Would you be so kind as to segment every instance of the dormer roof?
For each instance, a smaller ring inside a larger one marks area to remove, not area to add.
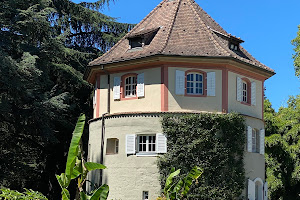
[[[173,56],[203,57],[224,58],[231,58],[264,70],[274,74],[274,71],[257,60],[243,48],[240,44],[245,41],[228,33],[216,22],[193,0],[164,0],[154,9],[138,24],[124,37],[113,47],[106,53],[88,64],[91,66],[96,66],[127,61],[156,55]],[[153,34],[149,44],[145,44],[140,48],[135,49],[130,46],[130,40],[139,37],[143,37],[148,34]],[[239,47],[236,49],[229,48],[232,43]]]

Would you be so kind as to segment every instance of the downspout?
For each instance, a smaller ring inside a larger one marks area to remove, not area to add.
[[[102,114],[102,123],[101,138],[101,151],[100,164],[103,164],[104,162],[104,147],[105,131],[105,116],[109,113],[106,113]],[[103,171],[101,168],[100,173],[100,185],[102,185],[103,177]]]
[[[107,74],[108,86],[108,90],[107,107],[107,112],[103,114],[102,115],[102,122],[101,139],[101,151],[100,160],[100,164],[103,164],[104,162],[104,148],[105,132],[105,116],[108,114],[110,114],[110,73],[105,70],[103,65],[101,65],[101,69]],[[100,185],[102,185],[103,181],[103,170],[100,170]]]

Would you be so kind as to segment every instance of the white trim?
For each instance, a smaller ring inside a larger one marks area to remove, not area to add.
[[[113,88],[114,100],[120,100],[120,95],[121,97],[120,93],[120,90],[121,78],[119,77],[114,77],[114,86]]]
[[[134,134],[129,134],[127,135],[126,136],[126,154],[135,154],[136,152],[136,135]]]
[[[176,95],[184,95],[185,89],[185,73],[184,71],[176,70],[175,86],[175,91]]]
[[[241,102],[242,100],[242,79],[241,78],[237,76],[237,87],[236,91],[237,97],[237,101]]]
[[[264,187],[264,194],[263,197],[264,195],[264,200],[268,200],[268,182],[265,182]]]
[[[247,150],[248,152],[252,152],[252,127],[248,126],[247,131]]]
[[[249,179],[248,180],[248,189],[247,187],[248,191],[248,200],[255,200],[255,182]]]
[[[144,81],[144,73],[140,73],[142,74],[138,74],[137,77],[137,86],[136,90],[137,96],[138,97],[140,98],[145,96]]]
[[[259,153],[263,155],[265,154],[265,129],[261,129],[260,132],[260,146]]]
[[[207,96],[216,96],[216,91],[215,93],[216,85],[216,77],[215,79],[216,73],[214,72],[207,72]]]
[[[254,82],[251,82],[251,105],[256,106],[256,82],[252,81]]]

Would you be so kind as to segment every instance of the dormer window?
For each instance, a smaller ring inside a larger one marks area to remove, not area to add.
[[[130,38],[129,40],[131,49],[139,47],[143,47],[144,46],[143,39],[142,37],[136,37],[134,38]]]
[[[238,49],[239,49],[237,44],[235,44],[231,43],[230,45],[230,49],[234,51],[238,51]]]
[[[151,45],[150,44],[154,38],[157,33],[159,29],[160,28],[156,28],[152,29],[144,29],[139,32],[128,35],[127,38],[129,41],[129,48],[132,49],[142,48],[147,45]]]

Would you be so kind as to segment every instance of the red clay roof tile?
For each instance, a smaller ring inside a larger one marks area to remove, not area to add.
[[[105,54],[91,62],[89,66],[100,65],[146,57],[154,55],[169,55],[192,56],[217,57],[229,57],[234,58],[246,63],[253,65],[271,72],[275,71],[259,62],[240,45],[239,51],[234,51],[229,48],[230,42],[234,41],[238,44],[244,42],[241,39],[229,34],[217,23],[193,0],[164,0],[154,9],[121,40]],[[129,40],[130,38],[157,31],[157,33],[149,45],[145,45],[143,48],[130,49]]]

